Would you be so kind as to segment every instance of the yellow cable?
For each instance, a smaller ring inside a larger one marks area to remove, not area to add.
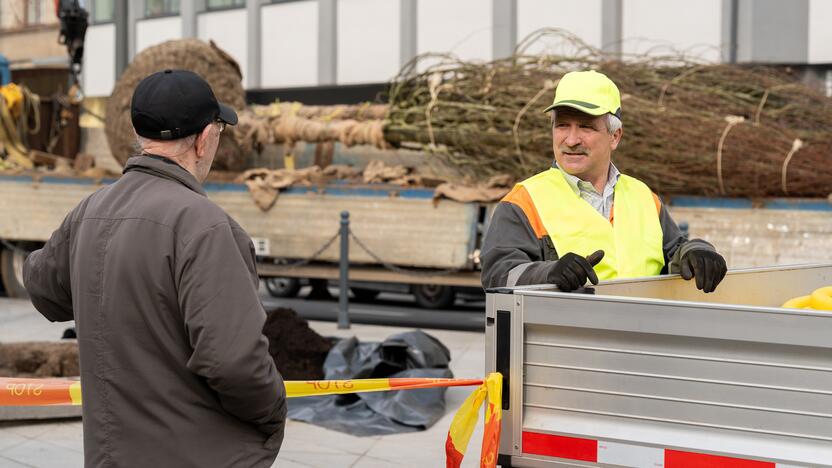
[[[828,287],[823,287],[815,290],[811,295],[811,305],[812,309],[819,310],[832,311],[832,286]]]

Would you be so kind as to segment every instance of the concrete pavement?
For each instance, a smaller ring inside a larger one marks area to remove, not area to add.
[[[279,467],[317,467],[326,468],[349,467],[363,468],[390,467],[440,467],[445,465],[444,446],[448,428],[455,412],[473,388],[449,388],[446,397],[446,415],[427,431],[387,436],[357,437],[294,421],[289,421],[282,450],[274,466]],[[0,423],[0,467],[81,467],[83,462],[82,425],[80,419],[30,423]],[[0,341],[57,340],[69,324],[52,324],[41,317],[27,301],[0,299]],[[451,368],[457,378],[481,378],[484,371],[483,333],[439,330],[427,331],[444,343],[452,352]],[[325,336],[356,336],[365,341],[379,341],[406,328],[368,325],[355,325],[349,330],[338,330],[333,322],[309,322],[313,329]],[[477,467],[483,428],[480,423],[472,438],[464,466]]]

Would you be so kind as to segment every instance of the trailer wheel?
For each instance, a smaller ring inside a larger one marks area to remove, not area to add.
[[[350,290],[354,296],[357,301],[362,302],[370,302],[377,298],[380,293],[380,291],[372,289],[352,287]]]
[[[442,309],[450,307],[454,305],[456,293],[452,286],[424,284],[412,285],[412,292],[415,298],[416,303],[420,306],[427,309]]]
[[[7,296],[11,298],[18,298],[25,299],[29,297],[23,282],[23,264],[29,252],[19,249],[11,249],[3,248],[0,252],[0,275]]]
[[[265,285],[270,295],[279,298],[289,298],[296,297],[301,287],[300,280],[296,278],[282,277],[271,277],[265,279]]]

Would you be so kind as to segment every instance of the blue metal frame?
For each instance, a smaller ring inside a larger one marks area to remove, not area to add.
[[[832,211],[832,203],[826,199],[820,198],[770,198],[762,199],[685,196],[661,197],[665,203],[672,207],[739,209],[761,208],[766,209],[814,211]],[[336,196],[373,197],[398,197],[406,199],[432,199],[435,191],[430,188],[404,188],[396,185],[378,184],[353,185],[346,181],[332,181],[324,186],[295,186],[282,191],[282,195],[302,195],[310,193],[326,194]],[[25,175],[10,175],[0,174],[0,181],[28,183],[45,183],[91,185],[101,184],[105,185],[114,182],[116,178],[93,179],[80,177],[39,176]],[[203,185],[206,192],[247,192],[248,188],[245,184],[214,182],[210,182]],[[487,228],[489,215],[483,228]]]

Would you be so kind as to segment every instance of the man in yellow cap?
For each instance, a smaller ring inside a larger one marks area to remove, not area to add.
[[[572,291],[585,285],[587,281],[597,284],[599,280],[650,276],[666,273],[679,273],[687,280],[695,278],[696,287],[706,293],[714,291],[726,273],[726,263],[710,244],[700,239],[687,240],[656,195],[641,181],[620,173],[610,159],[622,138],[621,102],[619,90],[609,78],[595,71],[569,72],[558,83],[553,104],[543,112],[552,112],[552,132],[555,161],[553,167],[518,184],[496,207],[481,251],[482,281],[484,288],[548,283],[556,285],[562,291]]]

